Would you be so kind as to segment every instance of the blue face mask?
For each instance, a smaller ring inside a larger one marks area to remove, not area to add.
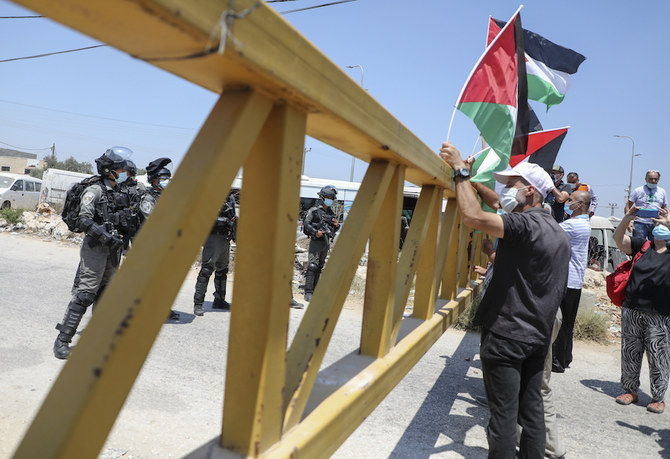
[[[324,205],[328,207],[331,207],[333,203],[333,200],[328,198],[327,198],[323,200]]]
[[[164,179],[160,179],[159,181],[159,185],[161,189],[165,189],[168,185],[170,181],[170,179],[168,178]]]
[[[670,240],[670,229],[663,225],[658,225],[654,227],[652,231],[652,235],[657,239],[662,240],[666,240],[666,241]]]
[[[646,186],[650,189],[655,189],[657,186],[657,184],[655,183],[646,183]]]
[[[567,206],[563,208],[565,212],[569,217],[572,215],[573,211],[570,207],[571,206]]]
[[[118,173],[118,177],[116,181],[119,183],[122,183],[126,181],[128,177],[127,171],[126,173],[125,171],[123,172]]]

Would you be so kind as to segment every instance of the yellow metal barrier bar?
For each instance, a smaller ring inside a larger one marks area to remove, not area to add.
[[[305,133],[305,115],[288,106],[275,106],[244,165],[244,179],[240,197],[240,214],[235,265],[236,280],[234,284],[226,374],[222,445],[247,455],[256,455],[280,439],[283,420],[283,393],[286,368],[286,351],[296,226],[298,213],[301,166]],[[269,195],[273,201],[271,206],[266,205]]]
[[[290,428],[300,421],[338,318],[347,295],[360,259],[396,168],[396,165],[383,161],[373,161],[367,171],[344,226],[323,273],[312,299],[289,350],[288,355],[285,401],[286,413],[285,428]]]
[[[416,329],[400,340],[385,357],[376,360],[325,400],[300,423],[284,434],[282,440],[265,453],[260,455],[261,458],[318,458],[330,456],[338,447],[372,411],[406,374],[454,321],[479,290],[481,283],[476,283],[473,289],[463,290],[453,301],[445,302],[430,319],[419,324]]]
[[[429,185],[423,187],[414,210],[413,216],[398,265],[397,280],[391,288],[395,288],[395,301],[393,317],[393,326],[388,345],[392,346],[396,343],[404,310],[415,275],[418,261],[423,247],[434,210],[435,203],[440,200],[441,194],[437,187]]]
[[[450,199],[447,203],[445,210],[442,217],[442,221],[440,227],[439,241],[437,251],[437,258],[434,270],[434,280],[436,288],[432,302],[435,303],[438,290],[442,277],[445,272],[448,261],[449,249],[449,245],[453,234],[457,232],[455,230],[458,217],[457,211],[458,209],[456,199]]]
[[[412,315],[416,318],[426,320],[432,316],[435,305],[434,301],[435,293],[439,286],[435,281],[434,273],[437,260],[437,250],[441,208],[442,204],[442,190],[438,188],[436,191],[436,197],[429,215],[429,222],[425,237],[425,241],[421,250],[416,269],[415,292],[413,311]]]
[[[447,249],[447,253],[446,266],[442,278],[442,282],[440,298],[448,300],[456,298],[457,292],[457,283],[459,239],[460,233],[460,228],[462,225],[461,217],[457,214],[456,218],[453,220],[450,240]]]
[[[55,458],[94,457],[98,454],[167,315],[186,274],[200,247],[234,178],[271,108],[271,102],[255,92],[225,92],[216,105],[150,217],[140,232],[122,267],[112,279],[93,316],[16,452],[16,458]],[[220,196],[215,201],[211,196]]]
[[[382,357],[388,353],[390,346],[388,337],[392,328],[395,299],[394,289],[390,288],[396,280],[400,231],[400,218],[403,199],[404,167],[400,166],[396,171],[391,181],[379,214],[370,236],[361,337],[360,354]]]
[[[256,0],[235,0],[233,9],[236,13],[259,4],[248,16],[233,21],[229,31],[236,40],[228,39],[223,55],[213,52],[200,57],[188,57],[219,46],[210,42],[210,33],[219,31],[219,18],[230,9],[230,0],[15,0],[20,4],[216,93],[221,93],[225,86],[248,86],[266,94],[273,100],[283,100],[303,108],[308,113],[307,134],[367,162],[373,159],[386,159],[408,166],[406,179],[419,185],[430,183],[448,188],[453,196],[451,170],[436,154],[394,117],[337,65],[317,49],[270,7]]]

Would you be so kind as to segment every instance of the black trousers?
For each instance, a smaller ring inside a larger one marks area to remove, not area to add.
[[[519,458],[544,458],[546,438],[543,403],[541,392],[544,362],[548,349],[548,345],[529,344],[506,338],[483,329],[480,351],[485,389],[491,416],[487,429],[489,448],[489,458],[516,458],[517,424],[521,426],[522,431],[519,443]]]
[[[573,332],[581,296],[581,289],[574,289],[568,288],[560,306],[563,317],[563,322],[557,338],[554,343],[552,349],[553,358],[552,367],[559,372],[568,368],[573,359],[572,353],[573,345]]]

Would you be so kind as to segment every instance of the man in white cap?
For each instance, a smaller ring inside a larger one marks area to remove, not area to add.
[[[552,330],[557,311],[566,290],[571,241],[541,204],[555,186],[549,175],[538,165],[523,161],[512,169],[494,174],[496,180],[506,186],[500,194],[500,206],[507,214],[499,215],[483,211],[469,181],[469,168],[457,149],[449,143],[443,143],[440,155],[453,168],[457,203],[464,224],[499,238],[492,279],[475,315],[475,323],[482,326],[480,353],[487,400],[491,415],[487,431],[489,446],[489,457],[514,457],[517,443],[516,426],[518,422],[522,429],[519,445],[519,457],[544,457],[546,437],[541,389],[544,363],[550,344]]]

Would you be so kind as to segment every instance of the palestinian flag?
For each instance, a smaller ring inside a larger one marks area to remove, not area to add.
[[[557,129],[533,132],[528,135],[528,145],[526,155],[517,155],[510,157],[509,166],[513,167],[526,159],[530,162],[540,165],[547,173],[551,173],[552,168],[563,141],[567,134],[568,127]]]
[[[523,36],[528,84],[528,98],[545,104],[549,108],[562,102],[570,84],[570,75],[576,73],[580,65],[586,58],[582,55],[570,49],[560,46],[533,32],[523,29]],[[488,39],[489,43],[498,34],[505,23],[491,18],[489,22]]]
[[[558,152],[567,133],[568,127],[564,128],[533,132],[527,135],[527,150],[526,154],[512,155],[508,164],[502,164],[502,158],[493,150],[490,147],[481,152],[480,156],[477,158],[472,167],[472,182],[480,182],[492,189],[496,188],[496,183],[492,173],[514,167],[519,163],[523,161],[527,161],[540,165],[547,173],[551,173],[552,168],[557,156]]]
[[[505,169],[514,146],[514,154],[525,154],[526,147],[523,136],[515,136],[515,131],[522,134],[528,132],[529,117],[528,112],[526,67],[524,61],[523,35],[520,15],[518,11],[491,42],[475,66],[463,87],[456,103],[456,108],[473,120],[484,139],[501,158],[498,168]],[[521,141],[514,142],[515,137],[519,137]]]

